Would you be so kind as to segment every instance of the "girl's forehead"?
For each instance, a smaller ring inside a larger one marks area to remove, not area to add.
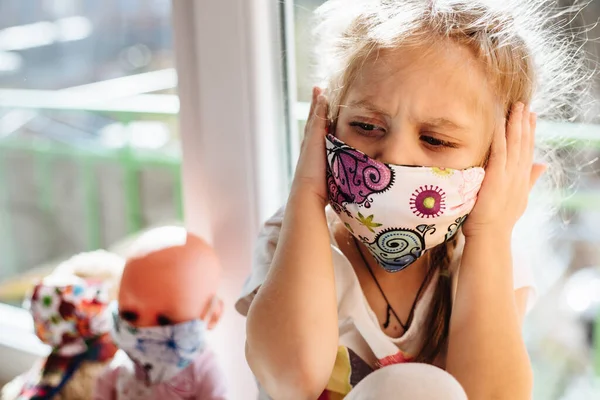
[[[469,49],[461,45],[448,41],[444,47],[440,44],[423,47],[411,47],[380,51],[373,55],[360,67],[352,86],[381,88],[385,87],[402,85],[406,88],[418,87],[427,88],[433,85],[437,88],[444,87],[464,88],[480,94],[487,92],[493,92],[492,83],[483,63],[479,61]]]
[[[467,48],[450,42],[445,48],[439,49],[435,47],[400,49],[380,52],[364,64],[351,84],[343,102],[345,106],[355,103],[368,102],[392,117],[401,111],[410,111],[418,117],[449,119],[461,127],[471,124],[474,116],[494,119],[499,103],[484,67]]]

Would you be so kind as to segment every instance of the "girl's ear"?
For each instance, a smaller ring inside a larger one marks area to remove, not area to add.
[[[201,316],[201,319],[206,322],[207,326],[209,330],[213,329],[221,319],[224,307],[223,301],[218,297],[214,295],[205,308]]]

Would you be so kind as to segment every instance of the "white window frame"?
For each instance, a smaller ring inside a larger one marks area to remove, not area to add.
[[[233,305],[250,270],[253,244],[261,223],[284,203],[290,176],[287,143],[289,136],[286,131],[295,124],[285,123],[292,118],[294,95],[284,99],[284,85],[295,88],[295,73],[287,80],[293,60],[282,60],[282,36],[284,22],[281,4],[270,0],[174,1],[173,6],[176,51],[179,78],[180,122],[183,146],[183,172],[184,204],[187,226],[211,241],[221,259],[223,271],[220,292],[226,304],[226,310],[213,338],[214,347],[228,378],[231,399],[250,399],[256,397],[256,385],[245,359],[245,319],[235,313]],[[288,48],[286,54],[293,54],[293,49]]]
[[[41,343],[34,333],[32,320],[29,313],[24,309],[0,303],[0,384],[8,381],[17,375],[29,369],[36,359],[45,356],[49,353],[49,347]]]

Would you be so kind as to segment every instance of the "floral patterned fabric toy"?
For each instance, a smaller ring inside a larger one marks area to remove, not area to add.
[[[114,296],[114,290],[122,271],[124,260],[119,256],[103,251],[81,254],[60,265],[54,272],[36,285],[29,299],[29,306],[34,322],[35,332],[39,339],[51,347],[51,352],[47,358],[34,365],[29,371],[13,380],[2,391],[2,400],[64,399],[69,400],[90,399],[96,378],[107,363],[111,361],[117,350],[110,336],[111,320],[109,305]]]

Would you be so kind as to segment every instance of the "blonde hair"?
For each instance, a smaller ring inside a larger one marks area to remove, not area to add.
[[[544,0],[329,0],[316,10],[315,50],[316,78],[326,90],[330,106],[328,118],[334,128],[342,104],[350,88],[366,63],[377,59],[382,51],[416,47],[434,51],[431,44],[444,40],[450,40],[467,48],[484,67],[506,116],[512,105],[519,101],[531,104],[532,109],[541,119],[571,121],[579,118],[586,105],[590,104],[590,76],[586,64],[586,57],[576,35],[566,35],[571,16],[580,8],[558,9],[554,1]],[[431,250],[428,255],[430,271],[439,270],[436,291],[425,325],[425,340],[417,361],[432,362],[444,348],[447,340],[451,305],[451,282],[447,277],[456,244],[456,238]],[[436,279],[430,272],[425,279]]]
[[[440,39],[447,38],[467,47],[486,68],[506,110],[517,101],[531,102],[532,109],[543,120],[574,120],[591,100],[589,94],[590,74],[586,66],[586,58],[577,37],[565,33],[570,17],[578,8],[557,9],[554,1],[544,0],[329,0],[316,10],[318,24],[314,31],[316,78],[325,86],[330,102],[330,118],[334,122],[345,95],[365,63],[377,57],[380,51],[408,47],[428,47]]]

